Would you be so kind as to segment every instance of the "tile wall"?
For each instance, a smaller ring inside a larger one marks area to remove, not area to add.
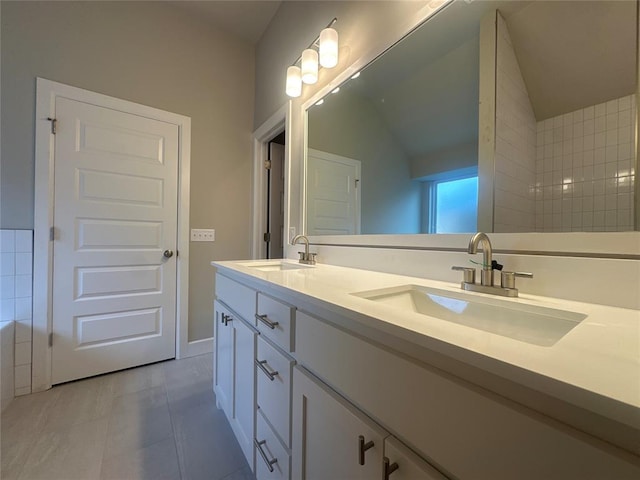
[[[0,233],[0,321],[15,321],[15,335],[14,372],[15,396],[31,393],[32,333],[32,288],[33,256],[33,230],[8,230],[2,229]]]
[[[496,86],[496,131],[494,197],[494,232],[531,232],[535,230],[535,191],[533,187],[535,181],[536,153],[536,120],[506,25],[502,17],[498,15],[497,45],[496,58],[497,65]]]
[[[634,204],[633,199],[635,165],[633,127],[636,111],[635,94],[624,97],[537,122],[536,185],[536,231],[543,232],[594,231],[625,231],[633,229]]]

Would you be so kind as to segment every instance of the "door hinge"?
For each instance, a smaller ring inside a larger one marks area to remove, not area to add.
[[[52,241],[56,240],[55,239],[55,227],[53,226],[51,227],[50,228],[50,236],[49,240]]]
[[[53,333],[49,333],[48,338],[48,346],[51,347],[53,346]]]
[[[49,117],[46,119],[51,122],[51,133],[55,135],[57,131],[57,119]]]
[[[265,160],[264,163],[264,168],[268,170],[272,169],[271,168],[271,161],[269,160]]]
[[[264,242],[270,242],[271,240],[271,233],[269,232],[265,232],[263,236]]]

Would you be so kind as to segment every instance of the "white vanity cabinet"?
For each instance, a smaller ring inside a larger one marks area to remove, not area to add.
[[[237,398],[241,388],[255,386],[255,430],[233,428],[244,449],[251,437],[257,479],[325,480],[332,479],[442,480],[449,477],[463,480],[614,479],[640,479],[640,459],[623,450],[484,388],[383,344],[383,337],[370,335],[347,315],[267,282],[237,275],[235,281],[218,274],[216,282],[218,299],[225,304],[216,303],[216,350],[215,387],[219,402],[233,425],[240,416]],[[224,315],[237,313],[236,306],[254,319],[253,348],[239,348],[239,337],[250,338],[235,329],[228,329],[237,319],[225,322]],[[243,380],[238,375],[252,376],[253,380]],[[241,408],[248,413],[248,403]]]
[[[257,330],[237,313],[221,302],[227,300],[236,307],[251,304],[255,305],[255,292],[241,289],[243,296],[219,297],[214,306],[215,335],[214,386],[218,407],[224,411],[244,454],[252,468],[254,464],[254,448],[256,395],[254,361],[257,345]],[[233,284],[229,284],[230,280],[222,279],[221,284],[232,289]]]
[[[293,435],[292,458],[292,478],[314,480],[339,479],[359,480],[380,479],[383,455],[383,441],[388,434],[374,422],[326,386],[314,379],[300,367],[296,367],[294,371],[293,394]]]
[[[384,451],[382,471],[382,480],[446,480],[446,478],[432,466],[409,449],[396,438],[392,436],[387,436],[384,441]]]

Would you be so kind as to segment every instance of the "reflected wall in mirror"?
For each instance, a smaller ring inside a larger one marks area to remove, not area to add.
[[[489,1],[473,2],[455,1],[363,69],[357,78],[350,79],[307,111],[306,206],[306,231],[309,235],[342,234],[465,233],[478,230],[478,209],[490,213],[489,229],[496,232],[619,231],[634,229],[637,102],[637,1]],[[487,131],[491,131],[488,156],[479,155],[479,148]],[[481,100],[491,104],[491,118],[483,117]]]

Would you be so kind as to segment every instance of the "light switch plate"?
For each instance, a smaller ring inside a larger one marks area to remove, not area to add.
[[[215,229],[191,229],[191,241],[198,242],[215,242]]]

